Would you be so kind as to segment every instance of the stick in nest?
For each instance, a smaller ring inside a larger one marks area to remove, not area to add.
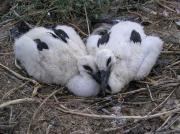
[[[32,102],[36,100],[32,98],[22,98],[24,99],[19,99],[13,100],[0,104],[0,109],[1,109],[10,105],[18,104],[26,102]]]
[[[80,29],[79,27],[72,23],[67,23],[71,25],[76,29],[82,34],[87,37],[89,35],[87,34]]]
[[[1,100],[2,100],[6,98],[17,90],[25,86],[28,82],[26,82],[22,84],[21,85],[10,90],[6,93],[4,94]]]
[[[146,114],[148,115],[142,116],[123,116],[107,115],[103,115],[91,114],[78,112],[71,110],[67,108],[62,105],[59,105],[61,106],[56,109],[64,113],[76,115],[81,116],[88,117],[96,119],[110,119],[108,120],[117,119],[143,119],[145,120],[155,118],[163,115],[167,115],[178,112],[180,111],[180,107],[179,107],[175,109],[163,112],[160,112],[156,114],[150,115]]]
[[[166,99],[157,106],[150,112],[147,114],[150,115],[158,109],[162,107],[172,95],[176,89],[175,89],[165,98]]]
[[[158,0],[155,0],[156,3],[161,6],[172,12],[176,12],[175,13],[177,12],[173,9],[163,4]]]
[[[180,51],[163,51],[160,53],[165,54],[179,55],[180,53]]]
[[[22,68],[18,63],[17,59],[15,59],[15,66],[20,70],[22,70]]]
[[[18,78],[22,80],[25,80],[30,82],[34,84],[35,85],[34,88],[32,95],[33,96],[35,96],[39,93],[37,92],[39,88],[40,89],[42,87],[41,84],[36,81],[36,80],[25,77],[12,70],[0,63],[0,66],[4,69],[8,71]]]
[[[88,18],[86,7],[85,3],[84,5],[84,9],[86,17],[86,21],[87,25],[88,35],[90,35],[90,31]]]
[[[25,21],[14,9],[13,12],[15,15],[16,16],[24,22],[29,28],[33,28],[32,24],[31,26],[27,21]]]
[[[31,82],[34,84],[38,84],[38,82],[34,80],[23,76],[12,70],[4,65],[0,63],[0,67],[1,67],[6,70],[8,71],[18,78],[22,80],[30,81]]]
[[[154,102],[154,99],[151,92],[149,85],[147,83],[147,87],[151,101]]]
[[[166,124],[172,117],[172,115],[170,115],[164,122],[156,131],[156,132],[162,130],[162,129]]]
[[[58,92],[64,88],[60,88],[60,89],[53,91],[49,96],[45,98],[43,102],[42,102],[34,113],[32,118],[28,127],[27,134],[32,134],[30,133],[31,125],[32,123],[35,118],[36,118],[37,114],[45,103],[46,103],[49,98],[53,96]]]

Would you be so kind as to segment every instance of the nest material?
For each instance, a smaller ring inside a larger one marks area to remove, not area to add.
[[[143,1],[139,2],[134,0],[130,0],[129,3],[124,1],[120,2],[116,1],[101,3],[93,3],[94,5],[83,4],[82,1],[73,5],[68,5],[72,8],[66,10],[66,15],[60,20],[55,17],[62,15],[63,10],[52,5],[53,1],[45,1],[45,6],[39,0],[36,6],[40,6],[35,11],[33,4],[27,1],[16,1],[11,3],[11,9],[3,12],[7,12],[1,16],[0,29],[0,106],[0,133],[48,133],[96,133],[144,133],[148,132],[165,133],[180,133],[179,111],[180,111],[179,103],[180,93],[180,40],[178,27],[176,21],[180,20],[177,0],[167,1],[160,0],[156,1]],[[46,85],[37,82],[31,78],[28,78],[26,74],[16,68],[14,63],[13,44],[9,38],[9,30],[14,27],[20,20],[27,24],[40,25],[49,25],[63,23],[73,26],[80,34],[83,38],[87,36],[87,22],[91,29],[93,29],[93,22],[97,22],[97,20],[117,19],[130,18],[145,25],[145,33],[158,35],[165,41],[164,48],[156,64],[153,68],[149,76],[140,81],[134,81],[129,84],[122,93],[108,96],[104,98],[83,98],[77,97],[68,92],[66,88],[54,85]],[[91,11],[91,6],[96,7],[97,14]],[[78,5],[80,9],[75,12],[74,10]],[[87,12],[83,12],[86,7]],[[22,9],[28,7],[25,11]],[[90,20],[87,21],[87,16]]]

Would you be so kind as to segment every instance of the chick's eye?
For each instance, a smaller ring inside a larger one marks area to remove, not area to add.
[[[106,66],[108,66],[109,65],[111,61],[111,57],[109,57],[107,61]]]
[[[93,72],[93,69],[87,65],[83,65],[84,69],[90,72]]]

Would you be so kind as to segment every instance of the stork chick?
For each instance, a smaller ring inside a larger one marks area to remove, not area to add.
[[[100,35],[91,35],[87,41],[87,44],[86,44],[88,52],[95,57],[95,61],[100,71],[101,77],[101,84],[100,88],[103,93],[106,90],[106,92],[115,93],[121,91],[124,86],[134,79],[139,79],[147,76],[155,63],[162,47],[162,41],[157,37],[149,37],[145,35],[143,28],[140,24],[134,22],[126,21],[122,21],[110,28],[109,32],[102,36]],[[95,52],[92,51],[95,50]]]
[[[26,70],[28,74],[36,79],[41,82],[44,82],[50,84],[57,84],[66,85],[69,80],[74,76],[78,74],[79,70],[78,72],[77,62],[79,58],[87,54],[84,44],[79,36],[75,31],[73,28],[66,26],[58,26],[53,29],[47,29],[43,27],[38,27],[31,30],[23,35],[19,38],[15,40],[14,50],[15,54],[15,58],[19,61],[22,67]]]

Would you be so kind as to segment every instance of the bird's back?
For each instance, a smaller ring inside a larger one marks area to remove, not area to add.
[[[24,64],[22,64],[28,73],[28,74],[32,76],[38,80],[43,82],[50,83],[60,84],[62,85],[66,84],[69,79],[78,73],[77,65],[77,61],[79,57],[83,56],[87,52],[83,49],[79,49],[80,47],[74,40],[74,39],[69,38],[68,37],[67,42],[57,37],[57,36],[52,30],[41,28],[35,28],[30,31],[30,33],[27,33],[15,41],[15,52],[16,58]],[[33,34],[33,30],[38,32],[38,29],[42,30],[38,35],[36,32],[34,36]],[[76,39],[79,41],[80,37]]]
[[[64,25],[59,25],[55,28],[58,32],[59,29],[63,31],[67,34],[68,38],[67,36],[67,42],[72,51],[75,51],[73,52],[80,56],[86,54],[87,54],[85,45],[84,43],[77,32],[71,27]]]

